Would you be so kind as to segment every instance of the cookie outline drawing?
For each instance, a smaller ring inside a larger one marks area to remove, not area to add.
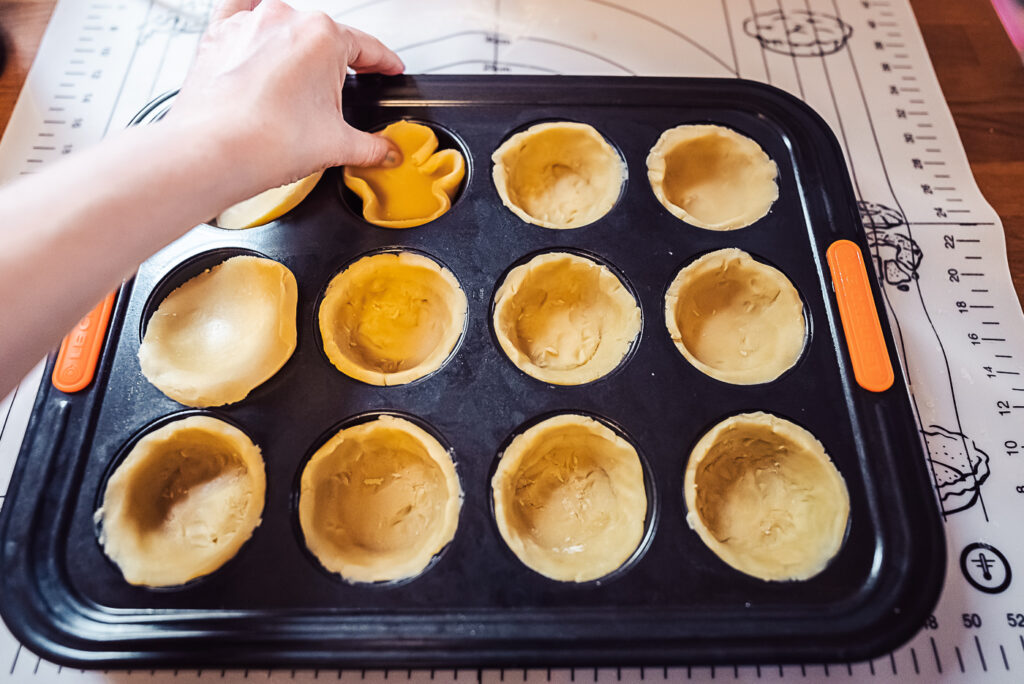
[[[930,425],[928,429],[921,431],[927,444],[930,464],[934,475],[938,495],[943,513],[947,515],[970,508],[977,502],[982,484],[987,480],[990,474],[988,454],[977,446],[975,442],[962,433],[948,429],[939,425]]]
[[[943,516],[972,508],[981,499],[981,487],[990,474],[988,454],[963,432],[947,428],[936,422],[920,429]],[[857,205],[875,269],[884,290],[886,285],[894,287],[900,292],[909,293],[919,277],[918,271],[925,254],[905,230],[908,221],[900,210],[883,204],[861,200]],[[951,397],[954,408],[957,399]],[[938,403],[929,401],[929,406]],[[892,312],[892,304],[887,301]],[[917,417],[923,421],[919,412]]]
[[[810,10],[782,10],[781,8],[764,12],[757,12],[743,21],[743,30],[747,35],[758,40],[763,48],[775,53],[793,57],[821,57],[839,52],[845,47],[853,32],[853,28],[838,17]]]
[[[911,282],[919,279],[918,270],[923,258],[923,252],[912,238],[894,229],[907,223],[899,210],[871,202],[859,201],[858,208],[875,264],[876,272],[885,282],[904,292],[909,291]]]

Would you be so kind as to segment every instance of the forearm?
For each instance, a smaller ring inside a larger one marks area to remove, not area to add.
[[[38,176],[29,176],[0,189],[0,395],[7,393],[47,348],[53,348],[78,319],[155,251],[229,205],[253,193],[252,179],[232,172],[240,147],[225,136],[175,122],[163,122],[123,133],[118,138],[69,158]]]
[[[168,117],[158,123],[135,128],[34,175],[0,188],[0,396],[5,395],[40,356],[54,345],[90,308],[156,250],[240,200],[331,166],[398,163],[401,155],[384,138],[354,129],[344,121],[341,102],[346,70],[400,74],[402,61],[373,37],[337,24],[324,13],[295,11],[277,0],[221,0],[201,41],[192,67]]]

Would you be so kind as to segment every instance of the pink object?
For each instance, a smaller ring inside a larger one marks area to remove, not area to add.
[[[1024,6],[1017,0],[992,0],[993,6],[1011,40],[1018,52],[1024,54]]]

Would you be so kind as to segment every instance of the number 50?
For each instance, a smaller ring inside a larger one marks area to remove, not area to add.
[[[976,613],[963,613],[962,618],[963,624],[965,628],[976,628],[981,627],[982,623],[981,617]]]

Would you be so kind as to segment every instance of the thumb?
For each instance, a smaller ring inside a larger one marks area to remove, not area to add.
[[[335,156],[334,165],[371,166],[395,167],[401,164],[403,157],[401,151],[394,142],[378,134],[372,134],[357,130],[347,124],[343,124],[343,130]]]

